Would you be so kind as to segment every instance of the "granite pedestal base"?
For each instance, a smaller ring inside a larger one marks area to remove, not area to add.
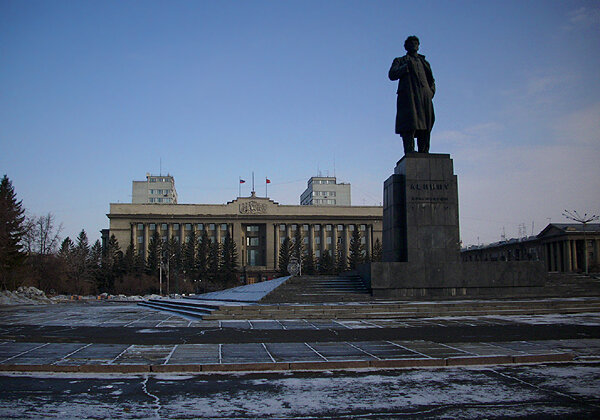
[[[542,262],[460,262],[460,253],[458,194],[458,183],[453,171],[453,162],[448,154],[431,154],[409,153],[398,162],[393,174],[384,182],[383,239],[383,262],[360,265],[358,271],[362,279],[371,289],[375,298],[424,298],[470,296],[495,297],[532,296],[545,285],[546,272]]]

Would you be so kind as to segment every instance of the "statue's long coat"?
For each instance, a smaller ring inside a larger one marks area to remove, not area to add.
[[[435,84],[430,65],[421,54],[411,58],[408,54],[402,57],[395,58],[389,71],[389,80],[398,80],[397,101],[397,108],[395,132],[399,134],[416,130],[432,130],[435,118],[432,100],[435,93]]]

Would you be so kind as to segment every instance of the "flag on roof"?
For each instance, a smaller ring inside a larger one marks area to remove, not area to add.
[[[239,181],[240,184],[247,182],[245,180],[241,179]]]
[[[271,183],[270,179],[266,178],[266,183],[268,183],[266,184]]]

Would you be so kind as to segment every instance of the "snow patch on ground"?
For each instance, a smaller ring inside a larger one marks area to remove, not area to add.
[[[29,305],[50,304],[55,302],[47,297],[44,292],[34,287],[20,287],[15,291],[0,291],[0,305]]]

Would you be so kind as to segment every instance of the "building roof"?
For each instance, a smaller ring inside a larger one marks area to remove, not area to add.
[[[583,224],[579,223],[550,223],[547,227],[542,230],[537,236],[538,238],[546,236],[550,236],[563,234],[574,233],[584,233]],[[586,224],[585,229],[585,233],[600,233],[600,223],[596,223],[592,224]]]

